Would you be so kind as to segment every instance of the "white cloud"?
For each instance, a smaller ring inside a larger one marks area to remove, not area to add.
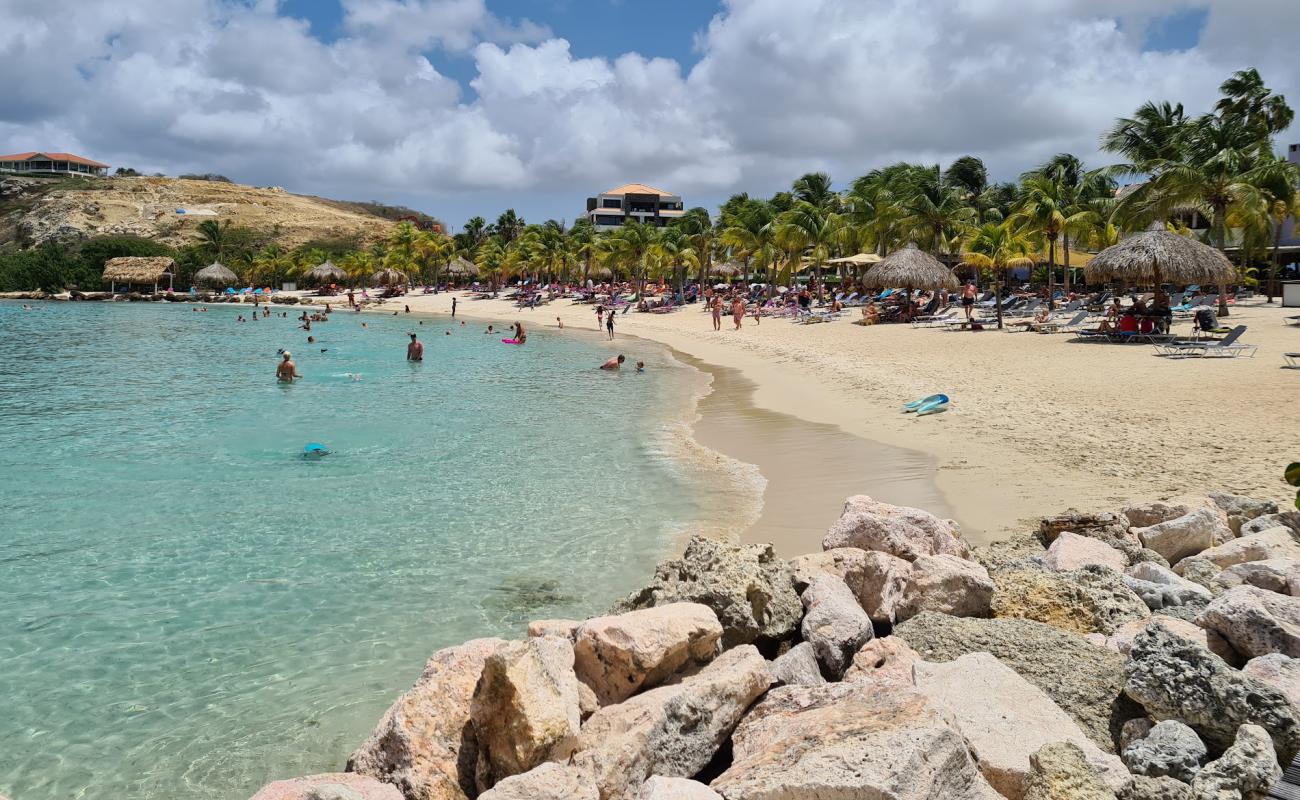
[[[6,26],[0,30],[0,73],[15,77],[0,92],[0,149],[66,148],[118,164],[170,171],[218,171],[246,181],[343,196],[399,198],[457,219],[491,209],[466,205],[507,198],[532,216],[573,216],[587,194],[629,179],[661,184],[687,195],[718,197],[733,191],[771,192],[809,169],[826,169],[842,181],[895,159],[948,161],[966,152],[981,155],[1002,178],[1067,149],[1095,162],[1098,136],[1113,120],[1148,99],[1175,99],[1198,111],[1213,101],[1218,83],[1236,69],[1257,65],[1270,85],[1300,103],[1300,75],[1293,66],[1287,0],[803,0],[792,14],[790,0],[729,0],[696,42],[699,62],[688,71],[674,61],[628,54],[576,59],[568,43],[534,21],[500,19],[480,0],[345,0],[340,39],[328,43],[314,36],[306,22],[278,16],[276,0],[134,0],[130,4],[71,0],[5,0]],[[1181,52],[1141,52],[1148,25],[1196,7],[1209,10],[1199,47]],[[466,87],[439,73],[431,57],[471,58],[478,74]],[[557,196],[573,197],[569,207],[550,207]]]

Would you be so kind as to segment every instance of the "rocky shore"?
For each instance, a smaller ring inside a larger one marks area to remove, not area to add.
[[[480,639],[439,651],[340,772],[278,781],[259,790],[253,800],[796,800],[809,798],[919,800],[1246,800],[1264,797],[1300,749],[1300,515],[1248,497],[1218,494],[1044,518],[1036,532],[983,548],[968,548],[953,521],[857,495],[823,538],[823,551],[783,562],[769,547],[693,539],[682,556],[660,564],[651,582],[603,616],[585,620],[537,620],[520,640]]]

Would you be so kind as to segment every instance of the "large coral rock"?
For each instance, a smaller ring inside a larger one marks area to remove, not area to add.
[[[733,738],[733,763],[710,785],[728,800],[810,800],[815,797],[842,800],[997,800],[998,795],[986,784],[971,757],[961,736],[923,695],[904,687],[883,691],[866,683],[841,683],[815,687],[783,687],[774,690],[746,716]]]
[[[370,737],[348,760],[347,771],[370,776],[396,785],[408,800],[462,800],[475,794],[474,774],[477,754],[470,718],[471,699],[487,658],[507,643],[499,639],[479,639],[439,651],[431,657],[419,679],[386,713]]]
[[[1151,777],[1169,776],[1189,784],[1199,770],[1207,752],[1205,745],[1191,728],[1175,720],[1165,720],[1156,724],[1146,736],[1128,745],[1121,754],[1125,765],[1135,774]]]
[[[803,641],[770,663],[769,668],[773,681],[779,685],[819,685],[826,682],[821,670],[812,644]]]
[[[1044,569],[1046,555],[1040,534],[1020,534],[1009,538],[972,548],[973,557],[993,575],[1003,571]]]
[[[1229,524],[1234,534],[1239,535],[1242,525],[1263,515],[1276,513],[1279,509],[1274,501],[1256,499],[1246,496],[1223,493],[1211,493],[1209,497],[1227,515]]]
[[[1053,742],[1071,742],[1082,749],[1090,766],[1103,777],[1112,790],[1123,788],[1127,780],[1127,772],[1118,758],[1104,752],[1086,737],[1077,724],[1042,691],[988,653],[972,653],[946,663],[917,663],[914,670],[914,680],[917,690],[950,715],[972,752],[985,778],[994,789],[1011,800],[1019,800],[1024,797],[1031,756],[1043,746]]]
[[[1142,710],[1122,695],[1124,659],[1115,652],[1094,646],[1079,636],[1042,623],[1017,619],[967,619],[932,613],[924,613],[900,625],[892,638],[902,639],[928,661],[950,661],[968,653],[988,652],[1039,688],[1074,719],[1094,743],[1108,752],[1114,752],[1114,742],[1124,721],[1139,716]]]
[[[1044,545],[1050,546],[1061,533],[1066,531],[1100,540],[1122,551],[1140,549],[1140,543],[1135,535],[1129,532],[1129,522],[1121,516],[1110,512],[1085,513],[1072,510],[1062,514],[1040,520],[1039,536]]]
[[[1287,511],[1262,515],[1243,524],[1241,528],[1240,536],[1250,536],[1280,526],[1288,528],[1300,541],[1300,511]]]
[[[1212,593],[1205,587],[1182,576],[1175,572],[1169,567],[1150,562],[1141,562],[1133,565],[1124,571],[1127,576],[1146,582],[1167,586],[1200,596],[1208,600],[1212,597]]]
[[[1223,569],[1239,564],[1274,559],[1300,559],[1300,545],[1293,539],[1290,531],[1283,527],[1275,527],[1265,531],[1242,537],[1203,551],[1197,555],[1198,559],[1206,560]],[[1174,569],[1181,572],[1179,564],[1175,564]]]
[[[847,548],[836,548],[819,553],[802,556],[791,561],[795,587],[801,592],[820,574],[833,574],[843,579],[857,599],[859,604],[876,624],[892,624],[896,619],[896,611],[912,568],[909,562],[886,553]]]
[[[402,794],[396,786],[382,782],[372,777],[347,773],[327,773],[278,781],[265,785],[250,800],[403,800]]]
[[[1296,707],[1300,709],[1300,660],[1277,653],[1273,653],[1253,658],[1244,665],[1241,670],[1243,674],[1258,680],[1282,692]]]
[[[1135,776],[1128,789],[1119,796],[1121,800],[1197,800],[1190,786],[1170,777],[1152,778],[1141,776]]]
[[[1233,565],[1218,573],[1212,583],[1225,591],[1236,586],[1247,585],[1291,596],[1300,596],[1300,560],[1287,558],[1264,560]]]
[[[1233,744],[1220,758],[1206,765],[1197,775],[1192,784],[1197,800],[1265,800],[1271,787],[1281,779],[1283,772],[1278,763],[1268,732],[1258,726],[1247,724],[1239,729]]]
[[[1145,547],[1155,551],[1172,563],[1201,552],[1218,544],[1232,540],[1233,534],[1228,524],[1226,514],[1210,503],[1196,508],[1181,516],[1145,526],[1134,526],[1133,530]]]
[[[896,621],[903,621],[923,611],[933,611],[957,616],[986,617],[990,615],[990,608],[995,586],[986,569],[977,562],[950,555],[920,556],[913,562],[895,615]]]
[[[563,761],[576,750],[580,726],[579,684],[574,672],[574,652],[572,643],[566,638],[545,636],[505,645],[488,657],[471,704],[471,715],[478,745],[476,781],[480,791],[490,788],[504,778],[526,772],[546,761]]]
[[[1107,638],[1106,645],[1122,655],[1128,656],[1135,638],[1150,625],[1157,623],[1164,625],[1170,631],[1208,649],[1209,645],[1207,633],[1203,628],[1184,620],[1158,614],[1145,619],[1135,620],[1122,626]]]
[[[874,636],[871,621],[843,580],[831,575],[821,575],[814,579],[804,591],[801,598],[805,608],[805,615],[801,627],[803,638],[810,644],[825,674],[837,679],[841,676],[860,647]]]
[[[913,667],[923,658],[898,636],[890,636],[872,640],[862,647],[854,657],[852,663],[843,676],[844,682],[867,682],[879,685],[912,686]]]
[[[604,707],[590,717],[582,728],[580,751],[573,757],[576,765],[593,772],[602,800],[633,800],[643,783],[649,776],[693,777],[711,761],[752,702],[765,692],[770,684],[766,661],[752,645],[742,645],[727,651],[696,674],[677,683],[649,690],[618,704]]]
[[[1219,658],[1200,646],[1172,633],[1160,624],[1150,626],[1136,638],[1125,668],[1125,692],[1144,707],[1151,717],[1158,720],[1174,719],[1189,724],[1213,749],[1230,747],[1238,729],[1242,724],[1257,724],[1268,731],[1278,752],[1286,763],[1300,750],[1300,713],[1280,691],[1230,668]]]
[[[1249,586],[1240,586],[1230,590],[1212,602],[1198,619],[1198,624],[1219,634],[1237,651],[1247,658],[1273,653],[1280,653],[1292,657],[1300,656],[1300,599]]]
[[[1128,566],[1128,558],[1120,551],[1101,540],[1067,531],[1062,531],[1048,548],[1045,558],[1045,566],[1052,571],[1071,571],[1091,564],[1108,567],[1120,573]]]
[[[921,555],[951,554],[962,558],[971,558],[969,548],[958,536],[958,526],[954,521],[941,519],[923,510],[882,503],[864,495],[847,498],[841,517],[832,526],[823,540],[823,550],[841,547],[856,547],[864,550],[885,552],[911,562]]]
[[[792,585],[792,574],[789,564],[776,556],[771,546],[754,544],[734,545],[695,535],[690,541],[681,557],[661,563],[649,585],[625,599],[615,610],[626,611],[683,602],[702,604],[712,609],[723,627],[722,646],[728,649],[738,644],[751,643],[764,647],[791,637],[797,630],[802,611],[797,594]]]
[[[577,629],[582,625],[582,621],[565,619],[547,619],[531,621],[527,627],[527,637],[556,636],[569,639],[571,641],[575,638]]]
[[[1025,782],[1024,800],[1115,800],[1116,796],[1094,772],[1083,750],[1076,745],[1068,742],[1055,742],[1043,746],[1030,757],[1030,769]]]
[[[1202,611],[1214,595],[1208,588],[1183,577],[1167,567],[1150,562],[1141,562],[1132,566],[1125,572],[1124,583],[1144,601],[1152,611],[1163,611],[1183,619],[1191,620]]]
[[[683,778],[653,776],[643,784],[638,800],[723,800],[723,798],[705,784]]]
[[[540,765],[528,772],[507,778],[497,783],[495,787],[479,796],[479,800],[599,800],[599,793],[592,777],[588,771],[572,766],[549,762]]]
[[[587,620],[577,631],[575,645],[575,669],[578,677],[594,691],[601,704],[618,703],[642,689],[658,685],[680,671],[710,661],[717,652],[723,629],[710,607],[694,603],[674,603]]]
[[[1081,634],[1100,633],[1108,635],[1127,622],[1148,617],[1150,613],[1145,603],[1125,585],[1119,573],[1104,567],[1091,566],[1066,573],[1025,571],[1000,573],[992,602],[993,616],[1032,619]]]

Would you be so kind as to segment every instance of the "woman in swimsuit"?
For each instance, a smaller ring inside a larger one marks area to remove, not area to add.
[[[736,330],[742,329],[742,323],[745,311],[745,303],[739,296],[732,302],[732,314]]]
[[[721,296],[714,296],[710,302],[714,331],[720,331],[721,327],[722,301]]]

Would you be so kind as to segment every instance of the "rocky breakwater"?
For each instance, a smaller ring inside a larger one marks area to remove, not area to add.
[[[1295,530],[1272,504],[1226,494],[1051,517],[1014,540],[972,550],[951,520],[861,497],[850,498],[819,552],[783,562],[767,547],[696,540],[609,614],[586,620],[537,620],[520,640],[481,639],[438,652],[347,763],[347,771],[271,783],[255,797],[312,800],[697,800],[928,800],[1251,800],[1263,798],[1300,747],[1300,563]]]

